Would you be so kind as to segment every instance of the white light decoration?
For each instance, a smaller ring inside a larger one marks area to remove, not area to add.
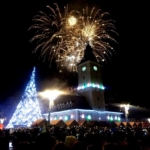
[[[57,114],[58,118],[58,119],[63,120],[61,119],[65,120],[65,117],[63,116],[69,115],[68,118],[69,119],[71,119],[71,115],[74,115],[74,118],[76,118],[80,117],[81,120],[85,119],[85,116],[87,120],[87,114],[88,114],[94,117],[94,118],[91,118],[91,120],[95,118],[100,119],[98,118],[101,117],[101,121],[103,117],[103,120],[107,120],[111,121],[110,118],[112,115],[114,121],[115,116],[117,116],[117,120],[115,121],[119,121],[118,118],[121,119],[120,116],[121,115],[124,113],[120,112],[116,112],[104,111],[100,111],[85,109],[67,109],[69,110],[64,110],[56,112],[51,112],[51,116],[54,118]],[[42,114],[45,116],[47,116],[47,114]]]
[[[122,118],[115,116],[113,119],[113,116],[107,116],[107,119],[111,121],[116,120],[116,121],[120,121],[121,119]]]
[[[21,100],[18,105],[15,111],[6,128],[12,128],[16,125],[24,126],[29,127],[33,124],[32,123],[38,119],[42,118],[41,111],[40,112],[39,102],[38,102],[36,89],[35,82],[35,66],[34,69],[33,69],[30,81],[27,85],[24,93]]]
[[[107,117],[108,121],[110,118],[108,115]]]
[[[71,119],[75,118],[74,117],[73,113],[71,116]]]
[[[83,115],[82,113],[81,118],[83,118],[84,120],[85,116],[84,113]]]
[[[89,113],[93,113],[106,114],[110,114],[119,115],[124,114],[120,112],[116,112],[110,111],[112,112],[108,111],[100,111],[85,109],[73,109],[76,111],[81,111],[82,113],[86,112]],[[58,114],[56,115],[64,113],[66,114],[67,112],[67,114],[72,113],[72,110],[61,110],[63,111],[55,112],[50,113],[53,115],[54,114]]]
[[[150,118],[148,118],[148,122],[150,123]]]
[[[78,87],[77,90],[79,90],[91,87],[93,88],[97,88],[103,90],[106,88],[102,85],[93,83],[88,83],[84,85]]]
[[[118,117],[118,121],[122,120],[120,119],[122,118]]]

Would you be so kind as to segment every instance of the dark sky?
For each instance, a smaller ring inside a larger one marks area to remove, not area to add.
[[[126,101],[141,106],[150,107],[149,102],[150,101],[148,88],[149,90],[149,62],[150,60],[148,56],[149,46],[148,47],[149,41],[149,28],[148,24],[149,20],[149,13],[146,8],[147,4],[143,2],[132,2],[128,0],[124,1],[108,0],[100,0],[102,1],[94,0],[91,2],[84,0],[73,0],[66,0],[62,2],[61,1],[61,5],[69,4],[72,8],[80,7],[88,2],[90,6],[96,6],[104,10],[109,12],[111,16],[116,22],[116,27],[119,34],[119,38],[118,40],[120,48],[116,50],[116,54],[111,58],[113,59],[103,66],[103,81],[106,88],[106,95],[107,99],[111,99],[113,96],[114,100],[121,102]],[[60,75],[57,74],[57,69],[53,67],[54,68],[49,68],[47,63],[41,62],[43,61],[37,59],[37,56],[31,55],[33,48],[29,41],[32,35],[29,33],[28,28],[30,27],[33,16],[40,10],[44,11],[46,6],[58,1],[42,0],[38,0],[33,3],[33,2],[22,1],[18,2],[7,0],[1,6],[1,42],[0,65],[0,102],[4,102],[10,97],[14,97],[24,91],[30,77],[34,64],[37,68],[37,89],[42,90],[49,85],[47,81],[51,80],[53,76],[58,77],[63,80],[67,82],[68,78],[70,79],[69,83],[76,84],[76,76],[69,76],[69,73]]]

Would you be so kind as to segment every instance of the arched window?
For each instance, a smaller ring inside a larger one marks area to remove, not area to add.
[[[73,105],[71,101],[70,102],[70,107],[72,107],[72,105]]]
[[[58,109],[60,109],[60,105],[58,103],[57,108]]]
[[[69,103],[67,101],[66,106],[66,108],[69,108]]]
[[[63,102],[62,107],[63,110],[65,108],[65,104]]]

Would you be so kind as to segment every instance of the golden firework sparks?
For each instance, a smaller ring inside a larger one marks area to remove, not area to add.
[[[65,68],[70,71],[77,71],[76,65],[80,62],[84,54],[84,51],[87,43],[89,43],[93,49],[93,50],[98,62],[103,61],[106,57],[110,57],[110,56],[114,50],[109,41],[117,42],[111,35],[111,33],[117,35],[113,19],[108,19],[109,13],[105,12],[102,12],[102,10],[97,10],[93,7],[91,10],[87,7],[81,11],[71,10],[73,11],[68,11],[68,5],[64,7],[64,11],[61,13],[59,6],[55,2],[55,9],[48,5],[47,7],[50,12],[51,13],[47,14],[41,11],[33,18],[33,23],[28,30],[35,29],[36,31],[35,35],[31,38],[30,42],[37,41],[37,44],[33,52],[41,51],[41,55],[44,59],[48,58],[50,61],[54,58],[59,66],[57,67]]]

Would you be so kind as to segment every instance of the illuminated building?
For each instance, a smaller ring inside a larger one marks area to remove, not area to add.
[[[85,50],[84,52],[84,56],[81,61],[77,66],[78,70],[78,86],[74,94],[70,95],[61,95],[56,98],[54,102],[53,108],[51,110],[51,118],[49,119],[53,120],[62,119],[63,121],[72,120],[80,121],[81,120],[102,121],[121,121],[121,114],[123,113],[117,112],[105,111],[105,107],[104,92],[105,89],[102,82],[101,71],[101,67],[99,63],[98,63],[94,54],[93,55],[93,50],[90,45],[87,45]],[[48,119],[48,114],[44,114],[46,119]]]

